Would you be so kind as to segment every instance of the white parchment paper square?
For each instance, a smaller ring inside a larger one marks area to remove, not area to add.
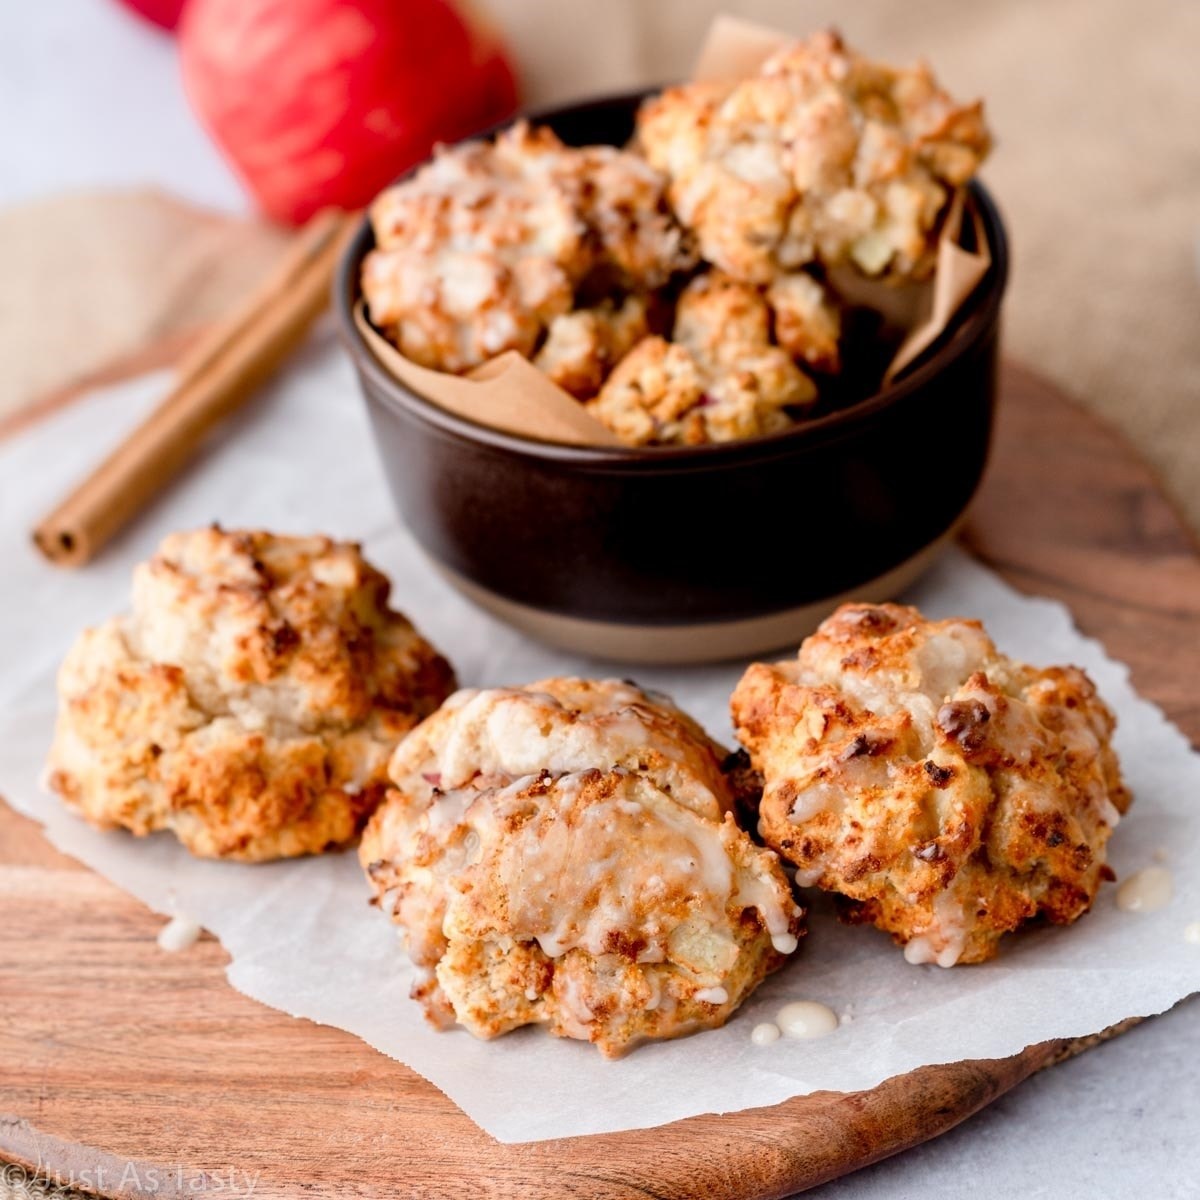
[[[773,1103],[817,1089],[858,1090],[924,1064],[1009,1055],[1036,1041],[1092,1033],[1126,1017],[1158,1013],[1200,987],[1200,947],[1184,942],[1182,929],[1200,915],[1200,759],[1157,709],[1134,694],[1125,668],[1076,632],[1060,604],[1021,596],[961,553],[950,553],[909,597],[933,616],[979,616],[1004,651],[1037,663],[1074,662],[1088,669],[1119,716],[1118,748],[1137,802],[1111,842],[1111,862],[1123,877],[1164,853],[1175,874],[1175,899],[1161,912],[1136,917],[1116,910],[1113,887],[1104,888],[1094,911],[1069,930],[1041,929],[1009,939],[996,962],[951,970],[909,966],[882,933],[838,926],[826,903],[814,904],[810,934],[789,966],[765,984],[725,1029],[642,1049],[614,1063],[587,1046],[524,1030],[491,1043],[429,1029],[407,996],[411,975],[390,924],[367,906],[368,891],[352,853],[258,867],[195,861],[167,835],[144,840],[90,830],[37,787],[54,715],[53,671],[79,628],[126,607],[130,569],[169,531],[212,522],[353,537],[393,579],[395,602],[452,659],[465,685],[505,684],[563,672],[627,675],[670,693],[722,740],[730,741],[726,704],[743,664],[683,670],[600,665],[538,646],[470,606],[432,573],[392,510],[349,367],[325,331],[251,410],[238,417],[168,494],[97,563],[74,575],[47,566],[26,539],[33,521],[162,393],[162,376],[97,395],[0,447],[0,795],[44,826],[52,842],[160,912],[184,911],[218,936],[230,954],[229,981],[248,996],[295,1015],[347,1030],[431,1079],[496,1139],[518,1141],[612,1131]],[[821,1000],[843,1015],[842,1028],[823,1040],[752,1047],[747,1032],[791,997]]]

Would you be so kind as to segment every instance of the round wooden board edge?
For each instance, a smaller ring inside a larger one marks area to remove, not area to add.
[[[875,1088],[857,1093],[816,1092],[774,1106],[740,1111],[739,1116],[762,1119],[765,1128],[777,1128],[791,1117],[790,1109],[801,1107],[806,1131],[803,1145],[764,1147],[764,1156],[776,1159],[754,1193],[754,1200],[779,1200],[797,1194],[796,1178],[804,1180],[799,1190],[806,1191],[847,1174],[844,1155],[845,1125],[831,1110],[851,1105],[857,1112],[860,1137],[875,1124],[888,1126],[889,1136],[857,1160],[851,1171],[860,1169],[936,1138],[964,1121],[1037,1072],[1063,1062],[1139,1024],[1144,1018],[1130,1018],[1097,1034],[1036,1044],[1009,1058],[931,1065],[884,1081]],[[34,1196],[94,1196],[109,1200],[173,1200],[218,1191],[230,1195],[253,1194],[264,1200],[302,1195],[304,1187],[263,1188],[247,1173],[241,1188],[234,1176],[122,1157],[106,1151],[41,1132],[28,1120],[0,1113],[0,1183],[14,1189],[31,1184]],[[622,1178],[612,1177],[604,1190],[586,1193],[593,1197],[659,1196]],[[527,1144],[545,1147],[621,1138],[618,1134]],[[720,1114],[707,1114],[687,1122],[722,1121]],[[897,1127],[895,1112],[904,1111],[905,1122]],[[673,1125],[654,1127],[664,1133]],[[709,1196],[717,1193],[700,1191],[693,1194]],[[913,1104],[914,1092],[922,1102]]]

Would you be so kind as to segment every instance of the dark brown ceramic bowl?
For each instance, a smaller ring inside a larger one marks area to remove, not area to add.
[[[991,247],[991,270],[940,339],[899,381],[855,403],[765,438],[698,447],[624,448],[568,446],[511,435],[452,414],[401,384],[375,357],[353,324],[362,260],[374,241],[365,221],[341,263],[334,298],[343,337],[358,371],[389,483],[401,515],[436,567],[473,600],[537,637],[584,653],[630,661],[691,662],[753,654],[796,641],[841,599],[887,599],[913,580],[954,533],[978,485],[987,459],[995,398],[1000,309],[1007,278],[1006,238],[1000,217],[986,190],[975,183],[970,191]],[[639,93],[535,113],[568,143],[624,143],[631,134]]]

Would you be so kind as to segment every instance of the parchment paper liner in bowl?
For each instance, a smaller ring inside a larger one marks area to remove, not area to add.
[[[537,439],[575,445],[621,445],[620,440],[609,429],[590,415],[580,402],[551,381],[542,371],[516,351],[510,350],[461,377],[423,367],[406,358],[370,325],[361,300],[353,309],[356,327],[377,359],[410,389],[455,414],[506,432]]]
[[[355,323],[370,348],[387,369],[414,391],[451,412],[504,431],[555,442],[582,445],[619,445],[619,440],[568,393],[550,381],[537,367],[515,351],[506,352],[462,377],[422,367],[403,356],[369,324],[361,302],[355,308]],[[899,286],[867,277],[849,268],[830,272],[830,285],[845,302],[879,310],[890,325],[907,331],[882,380],[886,386],[936,340],[982,280],[992,261],[980,217],[969,208],[965,189],[954,194],[938,242],[934,277],[930,282]],[[692,74],[694,82],[721,82],[753,76],[770,56],[795,38],[730,16],[718,16],[712,24]],[[964,223],[969,216],[974,230],[974,249],[963,247]]]

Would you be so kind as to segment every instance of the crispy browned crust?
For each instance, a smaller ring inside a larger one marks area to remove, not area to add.
[[[435,1024],[460,1024],[485,1039],[526,1024],[544,1024],[556,1035],[591,1041],[610,1057],[645,1039],[673,1037],[722,1024],[768,972],[781,963],[803,928],[775,854],[755,847],[733,820],[720,749],[668,701],[617,681],[552,679],[521,688],[459,693],[403,743],[392,761],[393,790],[367,827],[359,853],[380,905],[405,931],[408,950],[419,972],[413,992]]]
[[[797,882],[841,893],[849,915],[890,932],[912,961],[977,962],[994,956],[1000,936],[1037,917],[1066,925],[1088,910],[1102,881],[1113,876],[1105,861],[1105,843],[1129,800],[1110,741],[1115,719],[1084,671],[1071,667],[1033,668],[1000,655],[977,621],[927,621],[914,609],[892,605],[844,605],[804,643],[796,661],[750,666],[730,701],[738,736],[765,779],[758,826],[766,842],[797,866]]]
[[[397,741],[445,698],[455,684],[450,666],[388,603],[389,582],[363,559],[357,546],[324,538],[280,537],[259,531],[229,532],[215,528],[167,537],[156,556],[135,570],[133,614],[83,632],[59,672],[60,712],[49,764],[49,783],[72,808],[98,827],[126,829],[140,836],[168,828],[197,856],[254,861],[314,853],[352,841],[385,792],[387,760]]]

